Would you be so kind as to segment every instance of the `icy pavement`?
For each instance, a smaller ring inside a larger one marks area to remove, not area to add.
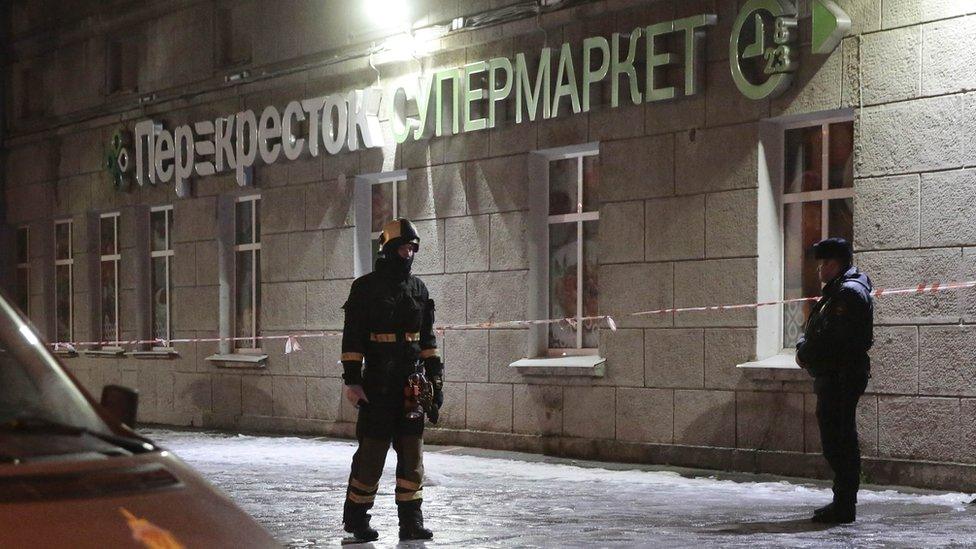
[[[858,521],[852,525],[825,527],[808,522],[810,512],[830,499],[829,490],[820,485],[785,482],[754,482],[749,475],[686,478],[675,472],[588,462],[580,465],[528,455],[446,447],[428,447],[426,454],[425,512],[427,525],[436,532],[430,547],[590,547],[613,546],[699,547],[976,547],[976,507],[971,494],[861,490]],[[287,437],[264,437],[154,430],[145,433],[174,452],[226,492],[288,547],[336,546],[344,535],[340,529],[341,509],[354,443],[334,440]],[[375,548],[397,545],[396,513],[393,494],[395,455],[390,453],[373,513],[373,525],[382,534]]]

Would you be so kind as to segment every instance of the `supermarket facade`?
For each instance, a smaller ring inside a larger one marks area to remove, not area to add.
[[[378,228],[395,215],[413,219],[423,236],[415,268],[435,299],[447,374],[442,424],[428,431],[428,441],[583,457],[822,477],[811,381],[789,354],[807,311],[802,303],[713,311],[637,313],[667,309],[775,301],[818,294],[816,273],[805,249],[824,236],[843,236],[855,243],[855,262],[883,289],[976,279],[976,157],[970,124],[976,117],[973,7],[965,3],[863,0],[634,1],[536,3],[408,2],[407,34],[354,3],[305,2],[163,2],[113,11],[68,6],[54,14],[40,2],[12,2],[3,140],[1,284],[59,351],[69,369],[95,394],[111,382],[140,390],[140,421],[172,425],[352,436],[356,412],[341,397],[338,336],[350,281],[372,269]],[[858,411],[866,473],[871,481],[976,489],[976,346],[973,290],[882,296],[877,301],[871,383]]]

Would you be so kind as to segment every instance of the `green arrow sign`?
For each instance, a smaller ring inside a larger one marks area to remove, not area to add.
[[[851,28],[851,19],[833,0],[814,0],[812,10],[812,53],[826,55],[832,53]]]

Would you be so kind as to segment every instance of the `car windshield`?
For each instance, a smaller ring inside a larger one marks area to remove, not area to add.
[[[0,426],[26,420],[38,422],[48,422],[111,435],[111,430],[101,419],[84,396],[64,372],[33,330],[19,315],[4,296],[0,293]]]

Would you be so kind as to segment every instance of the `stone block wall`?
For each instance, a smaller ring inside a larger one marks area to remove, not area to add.
[[[972,244],[969,204],[976,191],[969,169],[974,153],[967,137],[976,99],[970,92],[974,78],[967,55],[952,61],[971,32],[976,3],[968,2],[920,2],[883,2],[872,14],[873,25],[862,35],[846,39],[845,72],[851,105],[860,106],[857,131],[855,230],[856,261],[871,275],[877,287],[973,278],[974,270],[967,262],[967,251]],[[976,459],[969,434],[973,418],[969,415],[973,367],[968,348],[970,313],[973,297],[970,292],[951,292],[938,295],[887,297],[878,301],[876,311],[876,346],[872,353],[874,372],[867,399],[877,422],[870,434],[877,437],[874,451],[882,458],[970,463]]]
[[[254,188],[239,190],[231,174],[195,179],[191,198],[177,199],[170,185],[117,192],[101,170],[103,147],[119,123],[151,117],[175,124],[375,84],[377,75],[363,63],[299,70],[285,76],[226,86],[208,28],[222,2],[141,14],[138,26],[147,35],[173,38],[148,41],[139,68],[139,93],[206,86],[208,92],[122,110],[126,96],[101,94],[104,67],[67,62],[50,66],[52,83],[71,77],[84,81],[42,118],[9,118],[4,181],[11,225],[31,224],[34,321],[45,331],[52,325],[51,222],[69,216],[76,221],[76,265],[92,243],[84,225],[88,213],[120,210],[125,228],[138,221],[139,207],[174,203],[174,338],[214,337],[219,325],[218,202],[222,194],[261,193],[262,334],[341,329],[342,309],[353,275],[355,176],[403,168],[407,179],[399,184],[401,214],[415,220],[423,238],[415,268],[435,298],[439,324],[525,319],[528,281],[528,157],[532,151],[593,141],[600,142],[599,310],[616,318],[619,330],[601,329],[600,352],[607,360],[604,378],[526,376],[508,366],[527,352],[526,329],[448,330],[439,341],[447,364],[446,405],[430,440],[592,457],[814,475],[819,445],[811,383],[801,375],[747,374],[735,365],[755,359],[757,319],[749,310],[628,317],[624,313],[659,308],[755,302],[760,277],[757,247],[761,124],[768,119],[850,107],[856,113],[855,260],[882,287],[973,278],[976,246],[972,132],[976,98],[968,50],[976,9],[973,2],[842,0],[855,28],[831,56],[814,59],[807,50],[792,89],[778,99],[745,101],[729,78],[727,36],[738,7],[736,0],[599,1],[541,17],[542,29],[521,21],[444,40],[444,51],[421,59],[425,71],[570,41],[705,12],[720,16],[706,41],[704,92],[691,98],[611,109],[604,98],[591,112],[515,125],[510,114],[494,129],[389,147],[255,167]],[[973,373],[975,300],[969,292],[886,297],[877,303],[873,377],[858,417],[870,477],[937,486],[939,464],[966,464],[947,477],[961,486],[976,486],[976,390]],[[65,364],[95,394],[106,383],[123,383],[141,390],[140,421],[234,429],[351,434],[356,413],[341,397],[338,337],[302,340],[303,352],[285,356],[280,339],[263,345],[269,357],[264,369],[228,369],[204,359],[218,350],[213,342],[177,344],[179,359],[71,358]],[[251,73],[352,46],[344,29],[369,30],[355,13],[345,22],[316,3],[249,2],[228,5],[251,31]],[[123,327],[133,337],[139,284],[134,275],[135,241],[123,240]],[[91,280],[75,268],[76,340],[90,337]],[[431,22],[482,10],[482,2],[424,2]],[[57,39],[95,48],[105,33],[87,26],[79,39],[62,31]],[[417,69],[413,63],[379,68],[381,86]],[[27,53],[38,39],[29,25],[14,33],[13,48]],[[51,54],[25,55],[6,69],[17,79],[21,65],[42,64]],[[96,107],[121,109],[117,113],[79,118]]]

